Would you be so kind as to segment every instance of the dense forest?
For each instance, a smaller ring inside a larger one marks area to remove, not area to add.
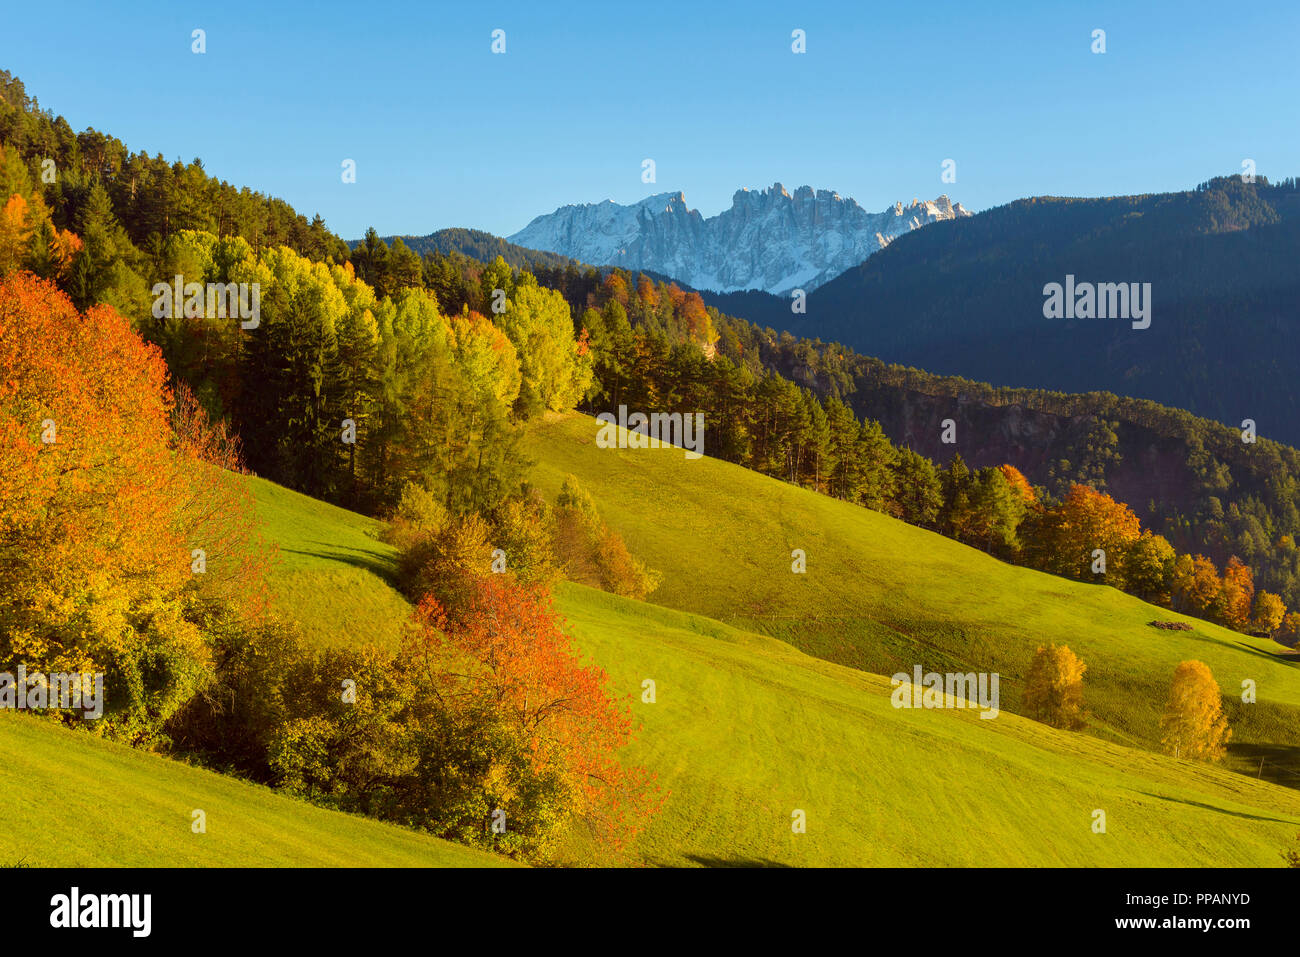
[[[500,257],[515,269],[550,268],[564,268],[569,265],[582,266],[574,260],[555,253],[525,248],[492,234],[476,229],[446,228],[425,236],[382,237],[390,248],[400,239],[404,246],[422,256],[427,253],[460,254],[484,264]],[[374,238],[368,236],[361,242],[372,243]]]

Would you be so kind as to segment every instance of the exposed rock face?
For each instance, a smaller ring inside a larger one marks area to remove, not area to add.
[[[783,295],[797,288],[809,291],[866,259],[896,237],[928,223],[972,215],[945,195],[927,202],[898,203],[880,213],[869,213],[851,199],[830,191],[803,186],[790,193],[779,183],[764,191],[738,190],[729,209],[707,219],[687,206],[682,192],[657,194],[628,207],[610,202],[562,207],[551,214],[539,216],[508,240],[526,247],[559,253],[594,265],[610,265],[661,272],[696,288],[727,292],[757,288]]]

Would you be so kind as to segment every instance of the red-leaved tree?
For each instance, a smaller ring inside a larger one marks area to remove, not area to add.
[[[456,617],[449,618],[436,598],[428,595],[417,608],[417,654],[422,654],[438,696],[450,706],[472,711],[486,709],[511,727],[522,739],[536,772],[561,776],[566,783],[567,817],[582,819],[600,843],[615,851],[636,835],[658,806],[659,795],[647,771],[622,765],[618,753],[632,739],[633,723],[629,709],[610,696],[606,672],[580,661],[543,586],[518,584],[509,575],[494,575],[475,581]]]

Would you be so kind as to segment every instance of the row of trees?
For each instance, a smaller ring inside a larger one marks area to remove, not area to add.
[[[0,139],[34,172],[59,227],[80,232],[89,206],[99,204],[98,189],[137,255],[149,257],[159,243],[181,230],[209,231],[219,236],[243,236],[255,250],[284,244],[316,262],[331,258],[340,263],[347,257],[347,244],[328,231],[319,215],[309,221],[283,201],[209,177],[198,158],[187,163],[130,151],[120,140],[90,128],[76,134],[65,119],[41,108],[35,99],[28,96],[22,82],[7,71],[0,71]]]
[[[202,283],[256,283],[261,293],[257,328],[245,329],[231,317],[177,315],[143,320],[142,333],[161,345],[173,374],[191,383],[211,414],[228,419],[242,440],[248,465],[257,473],[313,495],[375,513],[392,506],[408,481],[435,489],[449,507],[458,511],[492,507],[523,478],[515,445],[519,423],[546,410],[569,409],[589,386],[591,372],[584,342],[575,340],[566,302],[525,275],[501,275],[495,322],[468,308],[449,315],[420,284],[401,286],[381,298],[350,264],[315,263],[283,246],[256,254],[245,240],[186,230],[163,243],[164,274]]]

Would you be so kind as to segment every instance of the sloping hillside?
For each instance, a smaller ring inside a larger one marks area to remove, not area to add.
[[[627,863],[733,865],[1274,865],[1300,823],[1300,794],[1217,769],[1052,729],[1007,713],[988,721],[967,710],[899,710],[891,705],[889,679],[807,656],[786,643],[694,615],[566,584],[557,591],[557,604],[584,652],[610,673],[615,692],[626,696],[642,726],[628,757],[656,772],[667,795],[664,810],[623,861]],[[275,496],[285,520],[277,526],[331,541],[335,521],[349,527],[356,518],[266,483],[257,483],[258,497]],[[319,634],[346,630],[353,603],[346,593],[322,586],[305,613]],[[692,546],[680,543],[672,594],[725,597],[727,580],[745,583],[739,572],[692,584]],[[311,571],[288,549],[276,572],[329,579],[329,563],[349,564],[342,550]],[[576,417],[546,427],[557,440],[576,444],[590,421]],[[578,865],[594,859],[582,835],[574,835],[565,860]],[[355,584],[392,597],[391,583],[371,568]],[[726,483],[752,474],[709,463],[709,478]],[[646,491],[633,474],[614,468],[633,497]],[[793,834],[790,816],[798,809],[807,814],[807,833]],[[759,550],[769,534],[759,520],[747,537]],[[683,529],[666,511],[645,525]],[[1106,812],[1106,834],[1092,831],[1094,810]],[[779,498],[794,490],[753,475]],[[644,680],[655,681],[655,703],[641,701]],[[721,530],[711,546],[735,558]],[[629,536],[643,540],[641,523],[625,522]],[[715,494],[757,493],[733,483]],[[608,498],[605,509],[617,523],[625,517]]]
[[[1008,713],[986,721],[971,710],[894,709],[889,680],[808,657],[781,642],[734,630],[715,622],[571,586],[562,590],[559,603],[584,649],[613,676],[615,687],[631,695],[643,728],[628,756],[657,772],[669,795],[665,809],[636,848],[643,860],[657,864],[869,866],[1272,866],[1295,835],[1300,793],[1235,774],[1056,730]],[[644,679],[655,680],[656,703],[640,703]],[[793,811],[806,812],[807,833],[792,833]],[[1105,813],[1106,834],[1091,831],[1096,809]]]
[[[276,545],[279,553],[275,574],[269,579],[273,598],[284,616],[298,622],[306,637],[319,644],[377,644],[390,647],[396,643],[410,607],[393,587],[382,587],[395,571],[395,550],[378,540],[380,522],[300,494],[258,478],[251,479],[257,508],[265,537]],[[331,609],[323,621],[314,613],[324,599]]]
[[[45,720],[5,712],[0,719],[0,865],[79,867],[133,866],[156,867],[414,867],[437,866],[476,867],[510,864],[508,860],[367,819],[322,809],[237,780],[59,727]],[[206,812],[206,833],[192,833],[194,810]]]
[[[1209,665],[1225,694],[1225,708],[1235,731],[1232,765],[1257,775],[1261,756],[1267,756],[1262,774],[1290,784],[1300,770],[1300,672],[1279,646],[1156,607],[1107,587],[1083,584],[1004,564],[972,548],[860,507],[809,492],[706,457],[691,462],[677,449],[600,449],[594,441],[598,425],[586,416],[552,417],[531,430],[528,445],[537,485],[552,497],[570,472],[594,495],[610,525],[624,535],[633,552],[664,573],[663,583],[649,600],[784,639],[809,654],[885,676],[920,664],[928,671],[999,672],[1004,710],[1021,710],[1022,680],[1038,645],[1066,643],[1087,662],[1086,701],[1094,716],[1094,733],[1119,742],[1155,748],[1170,678],[1178,661],[1196,657]],[[1153,619],[1190,621],[1193,632],[1173,632],[1147,626]],[[1255,681],[1259,703],[1241,703],[1242,682]],[[805,550],[807,573],[791,573],[792,550]]]

